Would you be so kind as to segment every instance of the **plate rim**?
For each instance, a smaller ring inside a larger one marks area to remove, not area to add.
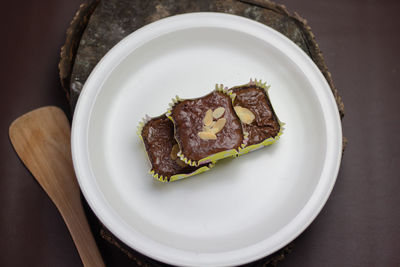
[[[89,76],[78,99],[72,121],[71,146],[74,169],[82,192],[90,207],[103,224],[119,239],[133,249],[147,256],[165,263],[181,265],[208,266],[239,265],[247,263],[269,255],[291,242],[307,228],[320,212],[330,195],[337,177],[341,160],[342,130],[338,108],[332,92],[324,76],[315,64],[296,44],[280,33],[266,25],[240,16],[222,13],[206,12],[198,12],[177,15],[162,19],[147,25],[130,34],[114,46],[99,62]],[[90,166],[90,161],[88,153],[88,122],[92,113],[93,107],[102,84],[115,67],[130,53],[147,42],[162,35],[179,30],[196,27],[195,25],[232,29],[232,25],[236,25],[235,30],[242,31],[249,28],[257,32],[262,32],[272,38],[269,43],[273,41],[282,44],[282,48],[272,44],[283,53],[283,46],[290,49],[284,52],[290,59],[297,58],[304,59],[302,72],[308,71],[307,75],[312,85],[317,84],[326,90],[314,90],[320,103],[321,97],[330,109],[323,109],[327,140],[327,148],[322,173],[314,191],[303,208],[299,212],[288,224],[268,239],[275,239],[275,245],[262,249],[258,249],[257,253],[246,251],[256,247],[262,247],[265,240],[241,249],[222,253],[201,253],[187,252],[193,256],[192,260],[182,257],[178,252],[183,250],[172,249],[172,257],[151,248],[158,243],[154,241],[144,245],[127,237],[136,231],[126,223],[120,220],[116,228],[116,220],[119,216],[107,202],[95,181],[95,176]],[[204,257],[223,255],[214,261],[204,261]],[[332,163],[327,170],[326,163],[329,158]],[[232,256],[239,254],[247,253],[245,257]],[[330,123],[325,118],[331,118]],[[321,177],[326,177],[324,181]]]

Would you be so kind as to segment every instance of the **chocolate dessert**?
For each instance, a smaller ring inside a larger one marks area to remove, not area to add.
[[[174,138],[174,126],[171,120],[166,117],[166,115],[161,115],[161,116],[153,118],[146,122],[141,130],[140,134],[144,143],[152,168],[152,172],[158,174],[158,178],[162,177],[162,181],[170,181],[171,177],[178,174],[189,174],[194,172],[201,167],[193,167],[186,164],[176,156],[180,149]]]
[[[228,90],[218,85],[215,90],[205,96],[193,99],[180,99],[176,97],[165,115],[154,118],[147,118],[140,124],[138,133],[143,141],[152,167],[151,174],[160,181],[172,181],[191,176],[208,170],[213,167],[215,162],[224,158],[243,155],[253,150],[272,144],[277,141],[282,134],[284,124],[280,122],[274,111],[269,98],[266,84],[256,80],[247,84],[234,87]]]
[[[273,109],[266,91],[266,87],[260,83],[256,82],[250,82],[249,84],[232,88],[229,91],[233,92],[236,96],[233,104],[236,112],[241,120],[244,132],[248,132],[248,139],[247,146],[258,144],[269,138],[275,138],[281,130],[281,126],[277,117]]]
[[[167,115],[174,121],[175,129],[175,137],[181,150],[182,159],[187,160],[190,164],[199,162],[220,152],[227,152],[218,155],[217,159],[231,156],[243,143],[244,138],[241,123],[232,106],[232,99],[227,93],[220,90],[216,90],[205,96],[199,98],[186,100],[179,100],[172,108]]]

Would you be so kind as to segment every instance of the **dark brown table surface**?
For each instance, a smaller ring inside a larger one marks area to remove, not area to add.
[[[337,87],[344,100],[346,113],[343,123],[344,135],[349,139],[335,187],[323,210],[307,230],[296,240],[293,251],[279,266],[400,266],[400,109],[398,105],[400,101],[400,1],[347,1],[281,0],[290,11],[296,11],[307,19],[315,34]],[[8,127],[15,118],[35,108],[47,105],[57,105],[69,113],[68,105],[58,79],[59,50],[65,39],[65,30],[82,0],[49,0],[7,1],[1,2],[0,81],[1,85],[0,110],[0,157],[0,266],[81,266],[80,259],[67,229],[58,212],[45,193],[24,167],[15,154],[8,139]],[[102,251],[108,266],[128,266],[127,260],[120,261],[121,255],[111,248]]]

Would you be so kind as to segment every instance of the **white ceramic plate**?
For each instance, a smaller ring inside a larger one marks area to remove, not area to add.
[[[148,25],[130,35],[113,48],[98,64],[87,81],[78,102],[73,120],[72,147],[74,165],[83,194],[98,217],[117,237],[136,250],[155,259],[171,264],[206,266],[237,265],[255,260],[272,253],[291,241],[309,225],[324,205],[334,185],[341,158],[341,126],[337,108],[329,87],[319,70],[303,51],[281,34],[262,24],[237,16],[214,13],[195,13],[171,17]],[[192,98],[204,95],[213,90],[216,83],[221,83],[229,87],[247,83],[250,77],[262,79],[271,85],[270,96],[277,115],[286,125],[284,134],[276,144],[236,159],[219,162],[213,170],[200,175],[168,184],[160,183],[147,174],[150,167],[140,140],[136,133],[136,127],[144,115],[157,116],[165,112],[172,97]]]

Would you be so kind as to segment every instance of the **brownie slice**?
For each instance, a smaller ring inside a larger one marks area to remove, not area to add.
[[[231,97],[226,93],[216,90],[205,96],[195,99],[181,100],[173,106],[168,116],[174,121],[175,129],[175,136],[184,157],[191,161],[199,161],[220,152],[227,151],[239,148],[243,142],[243,133],[241,123],[233,108]],[[223,112],[216,117],[214,116],[217,110]],[[207,118],[211,113],[211,121],[206,122]],[[226,155],[220,155],[221,158],[230,156],[228,152]],[[215,132],[217,125],[220,129]]]
[[[248,137],[247,146],[258,144],[267,139],[276,137],[280,131],[280,124],[271,104],[268,96],[264,88],[252,82],[250,84],[232,88],[229,90],[237,95],[236,96],[233,104],[237,112],[246,112],[250,111],[253,115],[253,117],[249,112],[249,120],[242,120],[242,126],[244,131],[248,133]],[[241,119],[243,118],[238,114]]]
[[[201,167],[193,167],[186,164],[177,157],[177,153],[180,151],[174,137],[174,127],[173,122],[164,115],[162,115],[151,119],[142,127],[141,136],[145,146],[149,160],[152,166],[152,171],[153,171],[160,176],[163,176],[163,181],[170,181],[171,176],[178,174],[188,174],[194,172]]]

